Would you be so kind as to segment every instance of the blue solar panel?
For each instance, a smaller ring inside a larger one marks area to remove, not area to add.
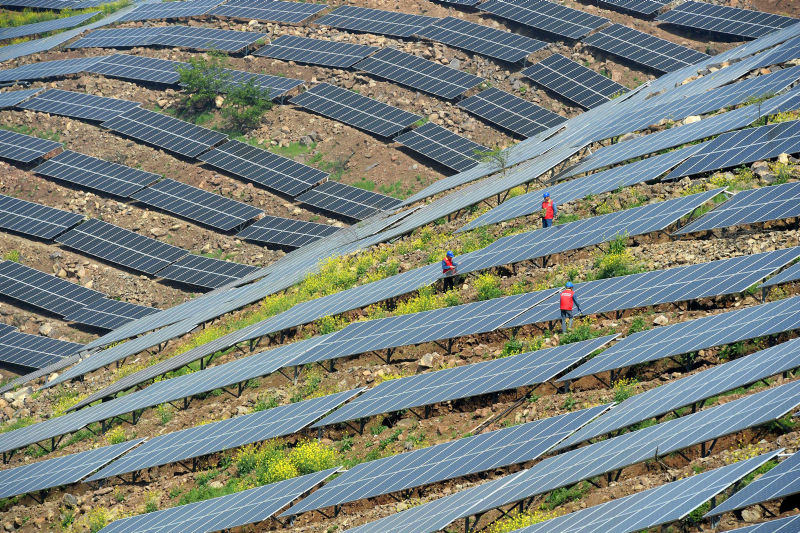
[[[489,0],[479,5],[479,9],[530,27],[564,37],[578,39],[608,23],[608,19],[594,15],[553,2],[545,0]]]
[[[65,29],[77,26],[101,13],[97,11],[88,13],[75,15],[42,22],[17,26],[2,28],[0,30],[0,40],[14,39],[20,37],[45,33],[61,29]]]
[[[785,518],[770,521],[728,531],[728,533],[796,533],[800,532],[800,515],[796,515]]]
[[[24,100],[34,95],[42,90],[41,88],[35,88],[23,90],[0,92],[0,109],[15,106]]]
[[[437,21],[437,18],[394,11],[390,11],[346,5],[342,5],[330,13],[315,21],[316,24],[325,25],[347,30],[389,35],[399,37],[410,37],[418,31]]]

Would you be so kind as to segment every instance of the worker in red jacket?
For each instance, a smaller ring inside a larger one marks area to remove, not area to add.
[[[555,204],[550,197],[550,193],[546,192],[543,194],[542,211],[542,222],[543,228],[552,227],[554,218],[557,216],[557,208]]]
[[[455,254],[451,251],[447,251],[445,258],[441,261],[442,270],[444,278],[444,291],[447,292],[455,287],[455,278],[458,266],[454,261]]]
[[[573,306],[577,307],[578,313],[583,314],[579,304],[575,297],[572,282],[566,281],[565,288],[560,294],[560,305],[562,329],[562,333],[566,334],[568,328],[567,325],[567,317],[569,320],[569,326],[571,329],[573,317]]]

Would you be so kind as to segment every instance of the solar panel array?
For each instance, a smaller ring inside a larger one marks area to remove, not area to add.
[[[365,32],[400,37],[410,37],[420,30],[437,21],[437,18],[394,11],[389,11],[345,5],[339,7],[332,12],[315,21],[318,24],[347,30]]]
[[[190,254],[157,272],[158,277],[206,288],[217,288],[237,280],[255,271],[258,267]]]
[[[89,72],[125,79],[168,84],[177,84],[180,78],[178,68],[188,67],[186,63],[142,56],[123,54],[114,54],[105,57],[95,64],[89,66],[85,69]]]
[[[188,26],[171,25],[167,26],[97,30],[70,44],[68,48],[158,46],[183,47],[205,50],[216,50],[234,53],[250,46],[267,36],[261,33]]]
[[[84,216],[79,214],[73,213],[4,195],[0,195],[0,228],[49,240],[79,223],[83,220]]]
[[[0,130],[0,158],[3,158],[22,163],[29,163],[54,151],[62,147],[61,143],[54,141],[35,137],[7,130]]]
[[[14,331],[0,336],[0,361],[35,369],[42,368],[78,352],[83,348],[82,344]]]
[[[665,23],[741,37],[756,38],[797,23],[799,19],[762,12],[700,2],[690,0],[658,16],[655,20]]]
[[[547,46],[547,43],[531,38],[453,17],[447,17],[435,21],[430,25],[416,32],[416,36],[425,38],[493,58],[513,63],[525,60],[530,54]]]
[[[321,83],[302,93],[292,98],[290,103],[363,130],[385,137],[390,137],[419,121],[422,117],[357,93],[326,83]]]
[[[708,55],[620,24],[614,24],[586,38],[583,42],[588,45],[664,73],[673,71],[710,59]]]
[[[228,138],[225,134],[195,125],[182,120],[159,113],[140,108],[136,108],[103,123],[103,126],[138,140],[149,143],[185,156],[194,157]]]
[[[129,13],[119,19],[120,22],[175,18],[197,16],[205,15],[213,8],[220,4],[223,0],[186,0],[181,2],[164,2],[148,4],[141,4]]]
[[[101,12],[93,12],[75,15],[41,22],[10,27],[0,29],[0,40],[5,40],[32,35],[41,34],[57,30],[70,28],[81,24],[94,17]]]
[[[78,73],[87,69],[103,60],[104,56],[57,60],[32,63],[11,69],[0,70],[0,82],[4,82],[35,79],[61,76]]]
[[[77,0],[2,0],[2,6],[21,7],[25,7],[45,9],[52,9],[57,10],[69,8],[74,8],[77,3]]]
[[[800,263],[795,263],[787,268],[764,283],[763,282],[762,287],[770,287],[779,284],[794,281],[800,279]]]
[[[613,95],[627,92],[627,88],[598,73],[559,54],[553,54],[547,58],[523,70],[522,74],[547,89],[587,109],[596,107],[610,100]]]
[[[379,211],[388,210],[398,206],[400,201],[392,197],[333,181],[326,182],[300,195],[296,199],[301,202],[324,210],[358,220],[363,220]]]
[[[87,305],[65,316],[64,319],[110,330],[115,329],[129,322],[158,312],[159,309],[106,298],[102,298],[94,301]]]
[[[105,121],[131,110],[139,107],[139,103],[126,100],[105,97],[56,89],[50,89],[19,105],[20,108],[89,120]]]
[[[732,530],[728,533],[796,533],[800,528],[800,515],[796,515],[773,520],[766,522]]]
[[[341,228],[324,224],[268,215],[245,228],[237,234],[237,237],[251,241],[297,248],[305,245],[332,234]]]
[[[480,5],[480,10],[488,12],[502,18],[508,19],[533,28],[571,39],[578,39],[608,23],[608,19],[594,15],[545,0],[488,0]]]
[[[95,219],[90,219],[75,228],[59,236],[56,241],[80,251],[129,268],[152,274],[158,272],[187,254],[186,250],[138,234],[126,229]]]
[[[316,39],[294,35],[284,34],[279,37],[257,51],[254,55],[308,64],[319,65],[330,67],[348,68],[379,49],[376,47],[351,43]]]
[[[41,88],[34,88],[32,89],[18,90],[12,91],[0,92],[0,109],[17,106],[21,102],[30,97],[36,94],[42,90]]]
[[[456,98],[468,90],[483,82],[483,78],[391,48],[384,48],[354,65],[356,69],[426,92],[448,99]]]
[[[231,140],[197,157],[212,166],[226,171],[246,179],[292,196],[296,196],[314,185],[327,178],[328,174],[312,167],[294,161],[290,159],[240,141]]]
[[[458,106],[496,125],[525,137],[530,137],[566,121],[564,117],[524,99],[496,88],[491,87],[459,102]]]
[[[329,7],[323,4],[276,0],[230,0],[210,11],[210,15],[288,23],[301,23]]]
[[[396,137],[395,141],[412,150],[456,171],[465,171],[477,165],[483,154],[489,151],[487,147],[459,135],[435,123],[428,122]]]
[[[34,173],[80,185],[89,188],[127,198],[137,191],[161,179],[160,175],[114,163],[69,150],[66,150],[54,157],[47,160],[33,169]]]
[[[643,15],[650,16],[657,12],[665,6],[669,4],[669,0],[600,0],[602,4]]]

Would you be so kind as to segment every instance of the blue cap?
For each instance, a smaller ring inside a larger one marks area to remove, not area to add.
[[[447,251],[446,255],[448,255],[446,256],[452,258],[454,257],[454,253],[451,251]]]
[[[567,281],[565,285],[566,288],[572,288],[573,286],[572,282],[571,281]]]
[[[550,194],[547,192],[546,191],[543,195],[543,199],[544,197],[545,199],[550,197]]]

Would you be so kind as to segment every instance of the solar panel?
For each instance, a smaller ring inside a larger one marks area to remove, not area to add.
[[[714,139],[703,144],[701,149],[666,176],[664,180],[676,179],[685,176],[695,175],[704,172],[738,166],[745,163],[774,158],[783,153],[795,153],[800,151],[800,121],[791,121],[726,133]]]
[[[65,320],[81,323],[111,330],[131,321],[158,312],[158,309],[122,301],[102,298],[65,316]]]
[[[620,24],[614,24],[584,39],[585,44],[656,70],[663,73],[674,71],[710,59],[708,55]]]
[[[206,15],[213,8],[220,4],[222,0],[186,0],[178,2],[164,2],[140,5],[118,20],[121,22],[126,21],[137,21],[157,19],[162,19],[186,17]]]
[[[473,6],[479,3],[481,0],[436,0],[438,1],[447,4],[459,5],[468,6]]]
[[[245,228],[236,235],[239,238],[257,242],[297,248],[315,241],[321,238],[334,233],[340,229],[335,226],[287,218],[277,217],[268,215]]]
[[[341,422],[422,406],[548,382],[565,370],[615,339],[616,334],[595,339],[464,366],[431,372],[383,382],[329,415],[311,427],[322,427]]]
[[[83,348],[82,344],[59,340],[37,335],[33,335],[14,331],[0,337],[0,361],[35,369],[42,368],[65,357],[75,354]]]
[[[261,74],[239,70],[225,69],[224,71],[228,78],[228,83],[232,85],[242,85],[252,80],[254,85],[263,89],[268,89],[270,98],[275,99],[281,96],[285,93],[305,83],[303,80],[275,75]]]
[[[66,150],[33,169],[34,173],[58,179],[90,188],[127,198],[135,192],[160,179],[160,175],[114,163],[69,150]]]
[[[356,465],[286,511],[281,516],[287,516],[380,495],[395,492],[493,469],[534,460],[539,457],[555,444],[571,433],[607,410],[608,406],[601,405],[555,417],[538,420],[409,452]]]
[[[0,194],[0,228],[49,240],[79,223],[84,219],[83,215],[77,214],[11,197]],[[0,139],[2,136],[2,131],[0,131]]]
[[[224,231],[231,230],[262,214],[262,210],[247,204],[170,179],[165,179],[153,185],[134,193],[131,197],[141,202]]]
[[[185,121],[159,113],[140,108],[136,108],[103,123],[104,127],[131,137],[189,157],[194,157],[226,139],[227,135],[189,123]]]
[[[773,520],[766,522],[732,530],[727,533],[797,533],[800,529],[800,515],[795,515],[784,518]]]
[[[500,127],[513,132],[523,137],[529,137],[566,121],[567,119],[553,112],[507,92],[491,87],[459,102],[458,106]]]
[[[13,331],[16,331],[17,329],[16,327],[8,325],[9,324],[0,323],[0,337],[1,337]]]
[[[625,11],[629,11],[643,15],[653,15],[665,6],[669,4],[669,0],[600,0],[601,3],[614,8],[618,8]]]
[[[358,220],[362,220],[378,212],[391,209],[399,205],[400,201],[389,196],[364,190],[360,188],[332,181],[327,181],[322,184],[309,190],[296,198],[300,202],[334,213]]]
[[[341,29],[379,34],[400,37],[410,37],[423,28],[437,21],[437,18],[394,11],[389,11],[344,5],[339,7],[332,12],[315,21],[316,24],[335,27]]]
[[[126,229],[95,219],[90,219],[80,225],[59,236],[56,240],[64,245],[80,251],[132,269],[150,274],[154,274],[187,254],[186,250],[138,234]]]
[[[800,381],[796,381],[699,412],[605,440],[545,459],[529,469],[470,488],[350,530],[357,533],[392,531],[398,533],[426,533],[443,529],[454,520],[479,513],[541,494],[587,479],[660,456],[777,419],[795,408],[800,402]]]
[[[48,113],[90,120],[104,121],[115,117],[125,112],[139,107],[138,102],[55,89],[51,89],[19,105],[20,108]]]
[[[32,35],[41,34],[57,30],[70,28],[81,24],[101,13],[97,11],[41,22],[12,27],[0,28],[0,40],[7,40]]]
[[[104,297],[103,293],[82,286],[55,276],[12,261],[1,261],[0,266],[0,294],[42,308],[59,315],[65,315],[69,313]]]
[[[608,101],[615,95],[627,92],[627,88],[598,73],[559,54],[553,54],[547,58],[523,70],[522,74],[547,89],[587,109],[591,109]]]
[[[93,471],[103,466],[145,440],[146,439],[135,439],[130,441],[54,458],[0,471],[0,497],[5,498],[78,482]]]
[[[351,43],[308,38],[294,35],[284,34],[279,37],[257,51],[254,55],[308,64],[342,68],[347,68],[379,49],[375,47]]]
[[[54,141],[39,138],[7,130],[0,129],[0,158],[3,158],[23,163],[29,163],[54,151],[62,147],[61,143]]]
[[[159,46],[182,47],[204,50],[216,50],[234,53],[253,45],[267,36],[261,33],[188,26],[172,25],[170,26],[108,29],[95,31],[69,45],[68,48],[110,47]]]
[[[796,38],[787,41],[766,52],[764,52],[762,60],[758,62],[756,68],[759,68],[784,63],[800,57],[800,39]]]
[[[356,64],[354,68],[410,87],[448,99],[454,99],[473,87],[483,82],[483,78],[464,72],[397,50],[389,48],[384,48]]]
[[[762,288],[770,287],[775,285],[793,281],[800,279],[800,263],[795,263],[787,268],[764,283],[762,284]]]
[[[121,519],[113,522],[102,529],[103,533],[124,533],[131,532],[166,533],[170,531],[213,531],[226,529],[266,520],[290,503],[322,482],[338,470],[334,468],[270,484],[224,496],[164,510]]]
[[[314,185],[327,178],[328,174],[322,171],[240,141],[232,140],[201,155],[197,158],[210,165],[246,179],[292,196],[296,196]]]
[[[578,39],[608,23],[608,19],[594,15],[545,0],[489,0],[480,5],[480,10],[533,28],[571,39]]]
[[[742,9],[693,1],[688,1],[656,17],[656,21],[694,29],[703,30],[741,37],[756,38],[797,23],[798,19],[758,11]]]
[[[395,141],[412,150],[456,171],[465,171],[477,165],[483,153],[488,152],[488,148],[455,133],[435,123],[428,122],[397,137]]]
[[[325,414],[358,394],[361,389],[355,389],[252,413],[157,436],[127,455],[115,461],[90,477],[87,481],[95,481],[118,475],[189,459],[283,436],[291,435],[303,429]]]
[[[531,38],[453,17],[448,17],[438,20],[416,32],[416,36],[425,38],[493,58],[514,63],[525,60],[530,54],[547,46],[547,43]]]
[[[139,27],[137,28],[121,28],[96,30],[75,41],[68,45],[68,48],[76,49],[80,48],[101,47],[124,47],[147,46],[159,44],[159,38],[165,31],[165,27]]]
[[[69,8],[74,8],[76,3],[74,0],[3,0],[0,5],[12,7],[24,7],[44,9],[52,9],[57,10]]]
[[[156,274],[162,278],[208,288],[217,288],[236,280],[258,269],[257,267],[243,264],[190,254],[161,270]]]
[[[42,90],[41,88],[34,88],[32,89],[18,90],[14,91],[0,92],[0,109],[10,107],[14,107],[24,100],[34,95]]]
[[[684,519],[693,511],[776,456],[779,451],[772,451],[761,455],[712,470],[687,477],[644,491],[598,505],[576,511],[520,529],[519,533],[573,533],[585,530],[589,527],[602,531],[638,531]]]
[[[231,0],[211,10],[211,15],[260,20],[287,23],[295,23],[300,24],[328,7],[326,4],[306,3],[295,1],[267,0]]]
[[[188,67],[188,63],[173,61],[162,59],[124,54],[116,54],[104,57],[99,62],[86,68],[87,72],[126,79],[156,83],[173,84],[178,83],[180,76],[177,69]]]
[[[800,298],[787,299],[711,316],[636,333],[624,339],[590,361],[566,375],[564,379],[569,380],[657,360],[672,356],[790,330],[800,327],[800,320],[796,317],[800,308]]]

